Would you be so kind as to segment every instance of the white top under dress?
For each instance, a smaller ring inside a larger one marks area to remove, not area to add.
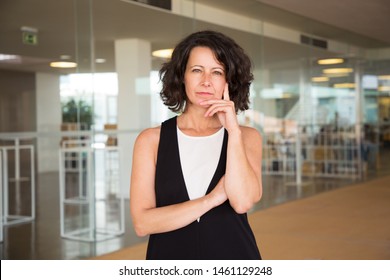
[[[207,190],[216,170],[220,157],[224,134],[224,129],[223,127],[214,134],[207,136],[189,136],[185,134],[177,127],[177,131],[181,166],[187,190],[190,200],[196,199],[205,195]]]

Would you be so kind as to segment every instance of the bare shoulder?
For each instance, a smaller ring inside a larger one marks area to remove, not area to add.
[[[142,141],[146,141],[150,140],[153,141],[153,138],[159,138],[160,131],[161,127],[159,125],[158,127],[148,128],[141,131],[137,138],[138,139],[139,139]]]
[[[262,141],[262,137],[259,131],[256,129],[252,127],[245,126],[241,126],[242,136],[244,140],[245,143],[249,145],[260,144],[261,146]]]
[[[250,158],[255,162],[259,163],[262,156],[262,137],[260,133],[257,129],[250,127],[245,126],[241,126],[241,132],[245,150],[248,156],[248,158]]]
[[[159,142],[160,132],[161,127],[159,125],[158,127],[148,128],[140,132],[140,133],[137,137],[135,145],[136,145],[136,149],[139,145],[139,147],[147,148],[146,147],[152,148],[156,148],[157,147]]]

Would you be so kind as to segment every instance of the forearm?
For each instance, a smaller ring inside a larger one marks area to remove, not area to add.
[[[225,190],[231,205],[238,213],[245,213],[261,198],[261,182],[259,177],[251,166],[247,155],[245,149],[241,130],[236,130],[236,131],[229,133],[229,139],[227,153],[227,162],[225,178]]]
[[[181,228],[193,222],[211,209],[215,207],[217,203],[214,200],[210,195],[205,195],[207,196],[177,204],[161,207],[157,207],[139,210],[133,213],[133,221],[136,233],[140,236],[144,236],[150,234],[167,232]]]

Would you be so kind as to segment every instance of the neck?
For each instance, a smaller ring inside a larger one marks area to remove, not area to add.
[[[222,127],[221,124],[216,115],[212,117],[204,117],[205,110],[196,110],[198,111],[190,110],[186,110],[183,114],[179,116],[177,120],[177,124],[180,130],[188,134],[201,136],[213,134]]]

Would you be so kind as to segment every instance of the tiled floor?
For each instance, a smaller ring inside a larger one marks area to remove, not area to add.
[[[58,173],[46,173],[39,175],[37,179],[36,210],[36,218],[33,222],[4,226],[3,241],[0,246],[1,252],[1,259],[79,259],[88,258],[108,253],[146,240],[146,238],[138,238],[133,231],[129,214],[129,201],[125,200],[125,234],[109,240],[96,242],[76,241],[60,238],[60,218]],[[294,184],[294,177],[264,176],[264,187],[263,198],[252,211],[256,211],[292,200],[314,195],[318,193],[349,185],[358,182],[357,180],[328,178],[324,179],[305,179],[300,187]],[[367,180],[390,173],[390,151],[385,149],[379,169],[370,171],[363,180]],[[29,205],[21,203],[22,208]]]

